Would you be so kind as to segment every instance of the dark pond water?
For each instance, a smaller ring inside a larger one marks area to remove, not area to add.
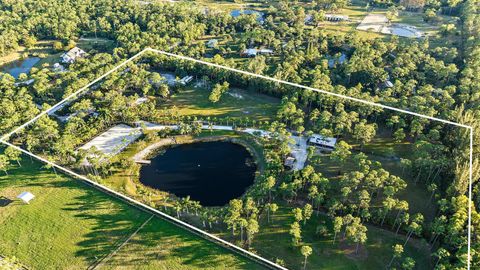
[[[23,73],[28,73],[35,64],[39,61],[40,61],[40,58],[36,57],[31,57],[21,60],[17,60],[2,66],[0,66],[0,71],[4,73],[7,73],[11,75],[15,78],[17,79],[20,74]]]
[[[253,182],[256,169],[251,155],[243,146],[228,142],[204,142],[198,143],[180,145],[168,149],[163,153],[151,159],[151,164],[142,166],[140,173],[140,181],[147,186],[172,193],[179,197],[183,197],[190,196],[192,200],[198,201],[204,206],[222,206],[228,203],[232,199],[240,197]]]

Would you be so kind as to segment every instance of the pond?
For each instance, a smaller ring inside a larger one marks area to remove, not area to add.
[[[218,141],[216,142],[203,142],[188,144],[184,144],[169,148],[163,153],[151,159],[151,164],[142,166],[140,173],[140,182],[147,186],[172,193],[179,197],[183,197],[190,196],[191,200],[199,201],[202,206],[222,206],[228,203],[232,199],[237,198],[243,195],[248,187],[252,185],[255,177],[256,167],[253,158],[246,148],[238,144],[227,142]]]
[[[0,72],[7,73],[11,75],[16,79],[18,78],[21,73],[28,73],[35,64],[40,61],[40,58],[36,57],[30,57],[25,59],[19,60],[17,60],[2,66],[0,66]]]

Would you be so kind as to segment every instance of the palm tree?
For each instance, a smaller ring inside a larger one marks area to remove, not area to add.
[[[306,269],[306,265],[308,256],[310,256],[312,253],[312,248],[309,246],[302,246],[301,248],[301,252],[304,257],[305,258],[304,263],[303,269]]]
[[[0,170],[3,170],[4,171],[6,175],[8,175],[7,168],[8,164],[9,166],[8,158],[4,155],[0,155]]]

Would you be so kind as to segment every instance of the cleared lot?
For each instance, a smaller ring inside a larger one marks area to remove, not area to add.
[[[134,128],[124,124],[121,124],[114,126],[103,133],[99,135],[83,146],[78,149],[88,150],[94,147],[103,154],[111,156],[118,154],[120,152],[131,143],[140,137],[142,133],[138,128]]]

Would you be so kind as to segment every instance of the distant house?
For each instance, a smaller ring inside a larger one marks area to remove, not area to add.
[[[65,67],[58,63],[55,63],[53,66],[53,71],[58,73],[63,72],[65,72],[65,70],[66,72]]]
[[[273,50],[269,49],[259,49],[258,52],[260,54],[268,55],[273,54]]]
[[[336,138],[326,137],[316,134],[314,134],[309,138],[308,143],[310,145],[312,145],[317,147],[323,150],[330,151],[334,150],[337,140]]]
[[[346,62],[347,60],[347,56],[343,53],[341,53],[340,56],[336,57],[329,56],[328,59],[328,66],[329,68],[333,68],[337,65],[335,64],[342,64]]]
[[[391,88],[395,85],[389,80],[385,80],[387,81],[383,82],[382,87],[383,88]]]
[[[309,24],[312,23],[313,19],[313,16],[311,14],[307,14],[305,17],[304,22],[305,24]]]
[[[246,57],[254,57],[260,54],[261,55],[269,55],[273,54],[273,50],[269,49],[260,49],[251,48],[247,49],[246,48],[243,52],[242,50],[241,56]]]
[[[14,86],[27,86],[32,84],[35,80],[34,79],[30,79],[22,82],[18,82],[14,83]]]
[[[218,40],[216,39],[210,39],[206,44],[207,47],[210,48],[216,48],[218,45]]]
[[[61,55],[62,62],[64,63],[68,63],[70,64],[75,62],[77,58],[80,58],[85,56],[86,54],[86,52],[81,49],[77,47],[75,47],[73,48],[67,52]]]
[[[349,16],[345,15],[329,14],[325,14],[325,20],[332,22],[348,21],[349,20]]]
[[[187,76],[183,77],[180,81],[179,79],[179,84],[186,85],[192,81],[193,80],[193,76]]]
[[[257,54],[257,49],[249,48],[251,49],[245,49],[245,50],[241,52],[241,56],[246,57],[255,57]]]

